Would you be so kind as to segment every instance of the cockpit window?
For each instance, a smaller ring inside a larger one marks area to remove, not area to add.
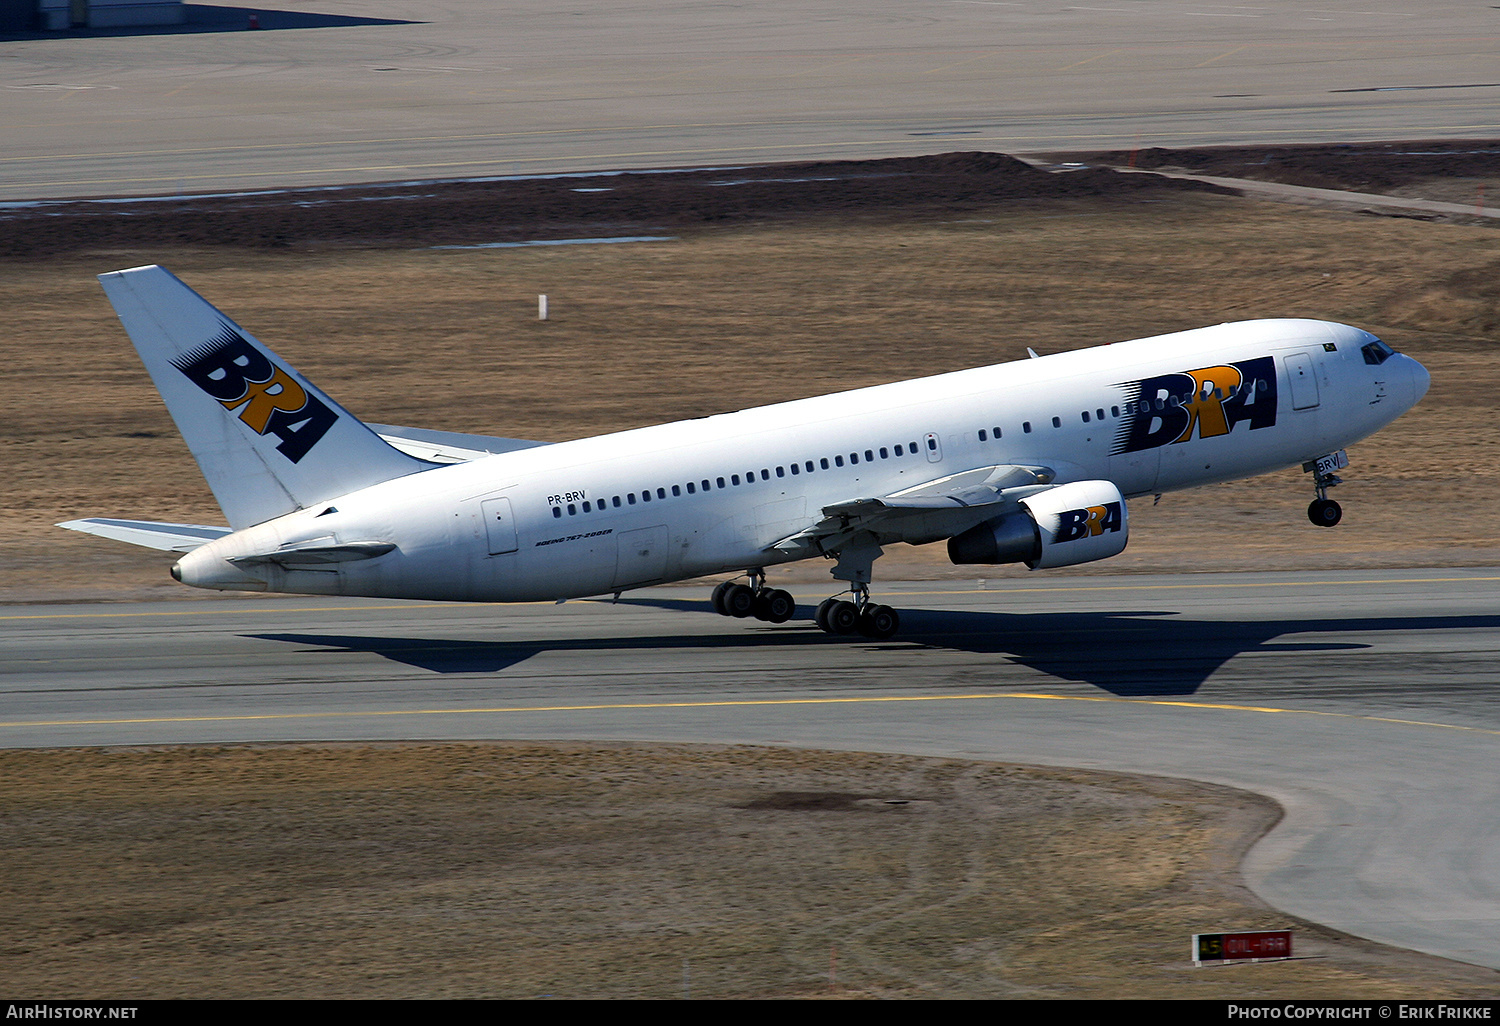
[[[1363,358],[1367,364],[1376,365],[1382,364],[1388,359],[1395,354],[1394,350],[1383,342],[1377,339],[1362,347]]]

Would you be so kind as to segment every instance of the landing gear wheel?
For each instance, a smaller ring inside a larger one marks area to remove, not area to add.
[[[761,618],[772,623],[784,623],[793,616],[796,607],[794,597],[784,590],[774,589],[763,592],[758,601],[758,606],[765,611]],[[761,615],[759,609],[756,615]]]
[[[895,635],[899,629],[899,615],[894,608],[884,605],[874,605],[866,608],[858,617],[857,630],[863,636],[875,639],[887,639]]]
[[[776,589],[766,589],[755,596],[752,612],[757,619],[773,623],[782,623],[790,619],[795,611],[795,600],[788,592]]]
[[[815,611],[814,621],[818,628],[826,633],[834,633],[828,622],[829,611],[839,601],[835,598],[830,597],[818,605]]]
[[[738,584],[731,584],[725,591],[721,601],[728,615],[739,618],[743,618],[750,615],[754,610],[756,595],[749,586]]]
[[[724,597],[729,588],[733,587],[733,582],[726,581],[719,584],[713,591],[711,597],[711,604],[714,612],[722,616],[726,616],[730,615],[724,603]]]
[[[1308,508],[1308,517],[1313,524],[1323,527],[1333,527],[1340,522],[1342,515],[1341,507],[1337,501],[1325,498],[1321,498],[1313,501]]]
[[[854,633],[857,627],[859,619],[859,612],[852,602],[837,599],[825,614],[826,628],[831,634],[845,635]]]

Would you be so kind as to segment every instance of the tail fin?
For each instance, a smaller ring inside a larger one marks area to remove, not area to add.
[[[379,482],[435,467],[393,448],[165,269],[154,265],[102,274],[99,280],[232,527],[238,530]]]

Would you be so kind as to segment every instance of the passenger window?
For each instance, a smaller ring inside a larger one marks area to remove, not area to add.
[[[586,501],[582,503],[583,512],[586,513],[591,512],[591,505],[590,501]]]
[[[866,462],[873,462],[874,456],[872,450],[866,450],[864,455]]]
[[[1052,419],[1052,423],[1055,428],[1060,428],[1061,424],[1060,418],[1054,416]]]
[[[1111,406],[1111,416],[1117,418],[1120,416],[1120,408],[1117,406]]]
[[[701,482],[702,491],[707,492],[711,490],[711,482],[706,479]]]
[[[782,478],[786,475],[783,467],[779,466],[775,468],[777,477]]]
[[[622,506],[622,500],[620,496],[616,496],[612,498],[612,503],[613,507],[618,508]]]
[[[660,499],[664,499],[666,496],[666,492],[664,488],[657,488],[657,497]]]
[[[627,503],[630,505],[635,505],[637,501],[635,493],[628,493],[626,497]]]
[[[761,478],[764,481],[768,481],[770,478],[770,474],[768,468],[763,468],[760,472]]]
[[[1032,427],[1030,422],[1023,422],[1022,429],[1023,427],[1023,433],[1028,433],[1028,434],[1032,432]]]
[[[830,466],[828,458],[821,458],[820,461],[821,468],[824,470],[828,470]]]
[[[798,464],[792,463],[790,467],[791,472],[794,476],[800,474],[800,468]]]
[[[815,468],[813,461],[809,460],[805,462],[805,468],[808,473],[814,472]]]
[[[993,437],[997,440],[1002,439],[1002,432],[1000,427],[997,426],[993,428]]]
[[[849,458],[851,465],[857,465],[859,462],[859,457],[857,453],[850,453]]]
[[[879,450],[881,459],[888,459],[889,457],[888,450],[883,447]]]
[[[739,486],[741,482],[740,476],[737,474],[731,475],[731,484],[734,486]]]
[[[682,493],[681,486],[677,485],[673,485],[671,490],[674,497],[680,497]]]
[[[1090,415],[1088,411],[1083,411],[1081,415],[1083,423],[1090,423]]]
[[[984,442],[988,440],[987,433],[986,429],[980,429],[978,432],[978,437],[979,441]]]
[[[556,518],[561,518],[562,514],[562,508],[559,506],[553,506],[552,509],[553,516]]]
[[[841,455],[834,458],[836,466],[840,467],[844,467],[844,459]]]
[[[568,513],[570,516],[577,515],[577,509],[576,505],[569,503],[568,506]]]
[[[1096,411],[1098,420],[1101,421],[1105,419],[1105,415],[1102,408]]]
[[[695,494],[695,487],[692,482],[688,482],[686,487],[688,494]]]

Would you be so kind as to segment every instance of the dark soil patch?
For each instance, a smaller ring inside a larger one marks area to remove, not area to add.
[[[1269,147],[1214,147],[1198,149],[1147,148],[1136,151],[1120,150],[1083,154],[1055,155],[1056,159],[1154,170],[1179,169],[1202,174],[1352,191],[1384,193],[1436,178],[1484,178],[1500,176],[1500,141],[1463,140],[1448,142],[1399,142]]]
[[[1043,171],[1003,154],[972,152],[870,161],[809,162],[666,172],[607,172],[539,178],[429,182],[117,201],[58,201],[0,211],[0,257],[32,258],[82,250],[169,245],[262,248],[341,246],[380,247],[477,244],[617,235],[670,233],[697,227],[812,215],[852,216],[976,210],[1005,201],[1129,195],[1169,190],[1227,192],[1214,186],[1096,168],[1066,173]]]

